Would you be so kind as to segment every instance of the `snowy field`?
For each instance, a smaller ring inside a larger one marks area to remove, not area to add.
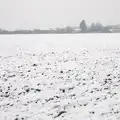
[[[73,35],[1,35],[0,38],[0,120],[120,120],[120,34],[79,34]]]

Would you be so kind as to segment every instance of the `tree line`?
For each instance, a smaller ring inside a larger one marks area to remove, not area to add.
[[[0,34],[64,34],[69,33],[73,34],[78,33],[107,33],[116,32],[120,32],[120,26],[116,25],[112,25],[104,26],[100,23],[93,23],[89,26],[86,25],[86,21],[84,20],[82,20],[79,25],[78,27],[74,27],[68,26],[64,28],[60,28],[45,30],[38,29],[28,30],[15,30],[13,31],[0,29]]]

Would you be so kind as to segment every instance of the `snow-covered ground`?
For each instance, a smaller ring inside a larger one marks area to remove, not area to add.
[[[120,120],[120,34],[83,34],[79,35],[14,35],[0,36],[0,120]]]

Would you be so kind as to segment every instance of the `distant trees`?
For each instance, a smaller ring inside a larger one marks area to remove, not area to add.
[[[90,27],[87,27],[85,20],[82,20],[80,24],[81,33],[108,33],[111,31],[107,28],[109,27],[104,27],[101,23],[97,22],[98,23],[92,23]]]
[[[96,27],[95,23],[92,23],[90,27],[90,31],[94,31]]]
[[[64,33],[72,33],[73,32],[73,28],[69,26],[68,26],[64,28],[56,28],[56,33],[61,33],[59,34]]]
[[[72,26],[72,27],[70,26],[62,27],[54,29],[50,28],[52,29],[41,30],[43,29],[36,29],[20,30],[16,30],[12,31],[4,29],[0,29],[0,34],[59,34],[74,33],[72,34],[77,33],[111,33],[109,32],[114,33],[120,33],[120,25],[110,25],[104,26],[100,23],[99,22],[97,23],[92,23],[89,27],[89,24],[87,27],[86,22],[85,20],[82,20],[79,25],[80,26]]]
[[[89,31],[89,32],[100,33],[110,33],[110,31],[108,27],[107,26],[103,26],[101,23],[92,23],[90,28]]]
[[[89,32],[102,32],[104,28],[104,26],[100,23],[92,23],[89,29]]]
[[[38,33],[42,32],[39,30],[41,29],[34,29],[32,32],[37,34]]]
[[[104,30],[103,28],[102,33],[111,33],[111,32],[108,27],[104,27]]]
[[[81,32],[86,33],[87,32],[87,28],[85,20],[82,20],[80,24],[80,26]]]
[[[99,32],[100,29],[100,31],[104,29],[104,26],[100,23],[96,23],[96,28]]]
[[[73,31],[72,27],[68,26],[66,28],[66,33],[72,33]]]

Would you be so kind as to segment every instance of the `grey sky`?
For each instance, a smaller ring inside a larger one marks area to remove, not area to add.
[[[100,22],[103,24],[119,24],[120,22],[120,17],[119,13],[120,9],[120,0],[0,0],[0,28],[13,29],[19,29],[38,28],[42,29],[59,27],[63,27],[67,25],[75,26],[79,24],[82,19],[86,20],[88,24],[91,24],[91,22]]]

